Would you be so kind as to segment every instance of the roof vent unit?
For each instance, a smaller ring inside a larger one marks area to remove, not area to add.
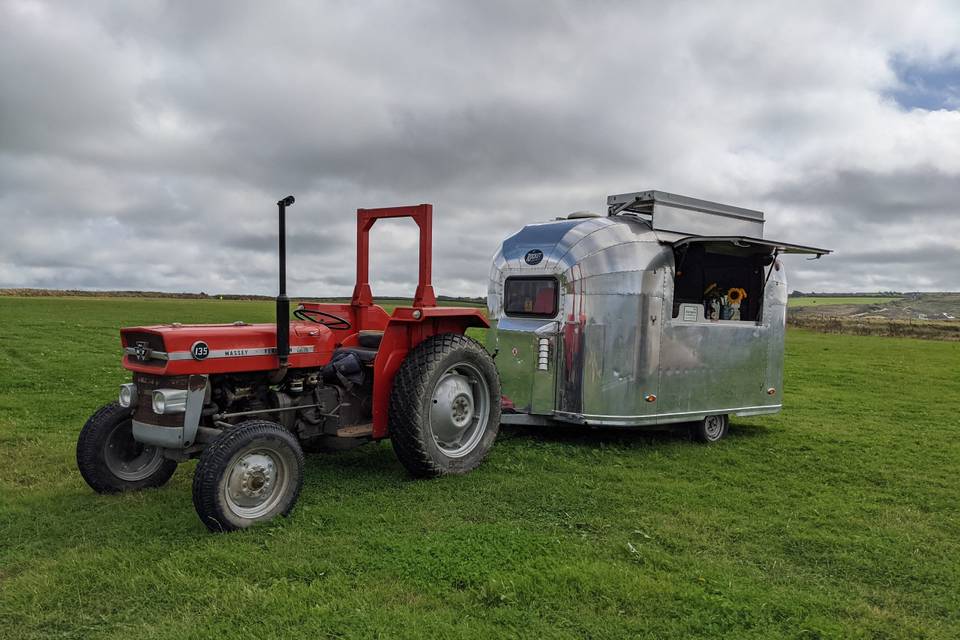
[[[659,191],[642,191],[608,196],[608,216],[632,214],[647,220],[653,229],[697,236],[746,236],[756,238],[763,238],[764,213],[760,211],[731,206]]]
[[[591,211],[581,210],[583,211],[576,211],[571,213],[566,216],[566,219],[572,220],[577,219],[581,219],[596,218],[603,217],[599,214]]]

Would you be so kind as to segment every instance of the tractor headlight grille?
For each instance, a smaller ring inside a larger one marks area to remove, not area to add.
[[[168,414],[185,413],[188,395],[188,390],[166,389],[156,389],[152,395],[152,407],[155,414]]]
[[[118,399],[119,403],[122,407],[129,408],[136,406],[138,400],[136,384],[131,383],[121,384]]]
[[[167,405],[165,396],[163,409],[166,413],[156,413],[154,403],[154,396],[156,391],[163,391],[167,392],[180,391],[186,396],[189,376],[162,376],[140,373],[135,373],[133,381],[137,389],[137,399],[134,410],[134,419],[141,423],[163,426],[182,426],[183,418],[183,413],[171,413],[171,409]]]

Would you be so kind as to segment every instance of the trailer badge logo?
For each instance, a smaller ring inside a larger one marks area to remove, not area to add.
[[[534,249],[527,252],[524,259],[527,264],[531,265],[535,265],[539,264],[542,260],[544,256],[543,251],[538,249]]]
[[[194,359],[198,360],[202,360],[208,357],[210,352],[208,345],[202,341],[197,341],[192,345],[191,350],[191,354]]]
[[[147,359],[148,355],[147,342],[143,341],[138,341],[135,345],[134,350],[134,354],[137,359],[142,361]]]

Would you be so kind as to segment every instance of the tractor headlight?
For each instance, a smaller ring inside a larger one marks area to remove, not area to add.
[[[188,394],[188,390],[157,389],[153,392],[152,401],[153,411],[157,414],[168,414],[181,413],[185,412],[186,408]]]
[[[120,405],[125,408],[131,408],[135,406],[137,402],[137,388],[135,384],[131,383],[128,383],[120,385],[119,397],[118,399]]]

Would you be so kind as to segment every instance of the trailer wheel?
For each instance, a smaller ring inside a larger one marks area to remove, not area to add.
[[[241,423],[225,431],[203,451],[193,477],[193,501],[197,514],[210,531],[219,532],[238,530],[280,515],[287,516],[294,507],[302,487],[304,459],[303,453],[295,437],[276,423],[262,420],[249,420]]]
[[[177,465],[175,461],[164,458],[160,449],[137,442],[132,435],[132,410],[114,402],[102,407],[89,418],[79,435],[76,450],[77,465],[82,476],[89,486],[97,492],[103,494],[137,490],[163,486],[176,470]]]
[[[500,381],[492,358],[480,344],[464,335],[451,333],[432,336],[419,344],[406,357],[395,376],[389,407],[389,425],[391,442],[399,459],[414,477],[425,477],[467,473],[479,465],[489,452],[498,434],[500,419]]]
[[[724,414],[707,416],[701,420],[691,425],[691,435],[695,441],[705,443],[710,443],[718,441],[724,437],[728,431],[728,416]]]

